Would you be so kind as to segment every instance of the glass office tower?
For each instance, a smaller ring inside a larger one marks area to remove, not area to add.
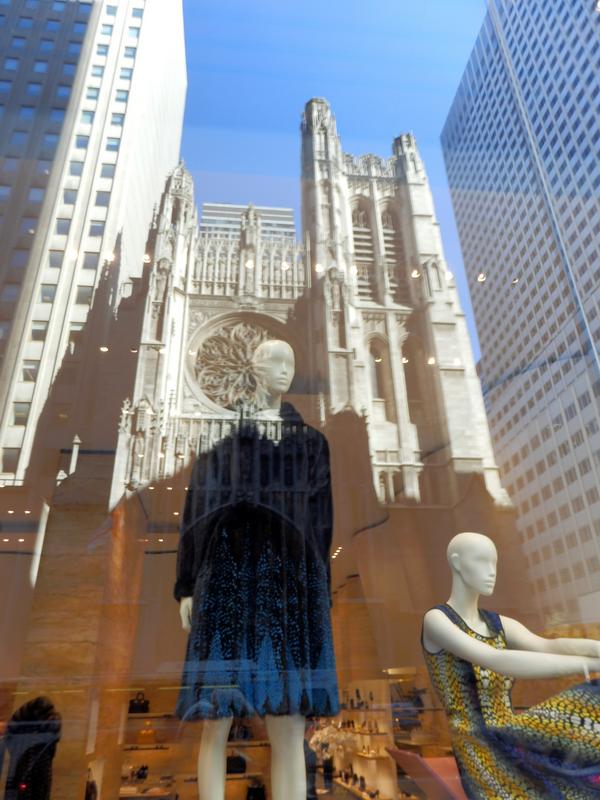
[[[555,3],[491,0],[488,12],[446,122],[442,143],[482,351],[480,367],[496,454],[506,485],[519,510],[519,526],[540,606],[549,621],[575,619],[596,606],[600,597],[600,494],[598,490],[600,463],[599,375],[600,309],[600,163],[597,156],[600,137],[600,17],[596,2],[565,0]]]

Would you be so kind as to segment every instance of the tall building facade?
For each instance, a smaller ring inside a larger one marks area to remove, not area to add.
[[[600,17],[596,2],[569,0],[550,4],[537,0],[490,0],[486,17],[443,130],[442,144],[482,351],[480,368],[495,451],[507,489],[519,509],[519,527],[539,605],[550,622],[597,619],[600,603],[600,368],[600,309],[600,167],[597,156],[600,139]]]
[[[39,419],[65,354],[72,355],[85,324],[105,266],[111,272],[113,292],[106,314],[106,326],[126,280],[142,272],[149,223],[166,177],[178,162],[186,91],[186,73],[182,10],[180,0],[143,0],[79,2],[15,0],[0,5],[0,32],[3,57],[0,92],[3,115],[0,123],[0,344],[2,351],[0,386],[0,480],[7,484],[21,484],[30,463]],[[58,428],[70,415],[86,374],[81,365],[71,359],[72,385],[50,419]]]

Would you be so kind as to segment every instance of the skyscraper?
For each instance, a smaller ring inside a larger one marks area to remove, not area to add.
[[[142,270],[148,228],[165,180],[178,161],[186,90],[186,73],[181,0],[62,1],[15,0],[0,3],[0,47],[4,56],[0,68],[0,157],[0,346],[2,350],[0,385],[1,450],[0,481],[19,484],[30,462],[37,422],[65,353],[84,327],[103,266],[111,265],[117,287]],[[71,394],[56,412],[62,419],[69,416],[81,376],[75,365]]]
[[[577,0],[549,3],[538,0],[492,0],[444,128],[442,143],[482,351],[480,368],[496,454],[506,485],[519,510],[519,525],[540,607],[553,621],[597,618],[600,598],[600,443],[599,382],[600,302],[600,164],[597,157],[600,138],[600,17],[596,2]]]

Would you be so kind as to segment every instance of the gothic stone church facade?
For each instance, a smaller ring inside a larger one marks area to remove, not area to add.
[[[344,154],[332,111],[324,99],[312,99],[306,106],[302,122],[302,239],[297,242],[289,227],[273,224],[274,209],[232,209],[221,224],[217,215],[199,225],[191,177],[181,164],[169,180],[149,239],[149,277],[134,393],[123,408],[111,496],[114,507],[125,494],[156,492],[166,481],[170,492],[185,491],[186,470],[197,454],[213,446],[235,423],[240,379],[256,346],[265,338],[285,338],[296,352],[297,370],[291,398],[311,424],[321,427],[330,438],[335,492],[334,592],[340,603],[346,593],[368,598],[372,667],[377,670],[416,658],[418,617],[436,598],[446,579],[445,544],[453,533],[466,528],[484,531],[515,548],[512,511],[498,475],[466,325],[453,278],[445,262],[428,179],[412,134],[395,139],[391,158]],[[167,531],[175,526],[173,501],[159,508],[156,493],[151,505]],[[517,597],[508,578],[504,597]],[[401,625],[410,635],[395,635]]]

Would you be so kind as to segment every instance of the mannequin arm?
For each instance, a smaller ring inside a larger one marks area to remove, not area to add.
[[[534,651],[540,653],[560,654],[565,655],[582,656],[590,658],[600,658],[600,641],[585,639],[565,638],[547,639],[534,634],[518,621],[507,617],[501,617],[506,635],[508,647],[512,649]]]
[[[424,639],[429,648],[433,645],[433,650],[443,649],[468,662],[503,675],[518,678],[539,678],[556,677],[580,674],[587,676],[589,672],[600,671],[600,658],[590,658],[579,656],[517,650],[510,649],[500,650],[473,638],[462,631],[438,609],[431,609],[424,617]]]
[[[193,604],[193,597],[182,597],[179,604],[179,609],[183,630],[189,633],[191,630],[191,624]]]

